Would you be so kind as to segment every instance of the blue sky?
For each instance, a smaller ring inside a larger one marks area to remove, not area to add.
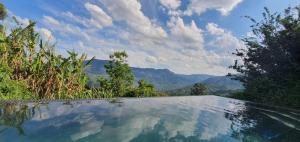
[[[245,48],[240,39],[247,36],[251,35],[249,27],[251,23],[243,17],[247,15],[259,20],[264,7],[268,7],[272,12],[282,12],[286,7],[291,6],[293,7],[300,4],[300,0],[71,0],[29,0],[4,0],[3,2],[6,6],[11,16],[15,15],[25,26],[28,22],[28,18],[37,22],[37,30],[43,38],[57,44],[57,51],[61,54],[66,54],[66,50],[74,50],[80,53],[87,53],[90,57],[94,56],[100,59],[107,59],[109,54],[115,51],[124,50],[128,52],[129,56],[128,61],[131,66],[147,68],[167,68],[174,72],[184,74],[205,74],[224,75],[232,71],[227,68],[236,59],[231,53],[236,49]]]

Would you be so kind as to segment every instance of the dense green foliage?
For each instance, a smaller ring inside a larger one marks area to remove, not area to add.
[[[247,47],[246,49],[239,50],[234,54],[241,58],[242,62],[241,63],[237,62],[232,68],[241,73],[233,76],[237,79],[244,83],[245,89],[243,96],[241,94],[235,95],[256,102],[268,103],[276,105],[283,105],[296,107],[300,107],[300,31],[300,6],[293,9],[291,8],[286,9],[284,14],[271,14],[267,8],[263,15],[264,19],[262,21],[258,22],[250,18],[254,22],[253,29],[254,37],[243,39]]]
[[[4,5],[1,3],[0,4],[0,20],[2,20],[6,18],[7,14],[7,12]]]
[[[136,91],[138,96],[145,97],[157,96],[159,95],[155,93],[154,86],[155,85],[151,84],[148,82],[144,80],[140,80],[139,82],[138,80],[138,86]]]
[[[24,81],[10,80],[11,72],[8,71],[9,68],[4,66],[0,66],[0,100],[5,100],[22,99],[30,99],[32,98],[32,94],[29,90],[28,92],[26,84]]]
[[[109,78],[103,77],[105,76],[100,76],[97,81],[99,82],[100,86],[100,90],[106,94],[112,94],[119,97],[125,96],[128,91],[132,89],[134,77],[132,74],[131,70],[126,62],[127,55],[126,52],[115,52],[114,54],[110,55],[110,61],[106,64],[104,66],[106,70],[106,72],[109,77]]]
[[[68,52],[69,56],[65,58],[60,55],[56,55],[54,49],[55,46],[43,41],[35,30],[35,23],[31,21],[28,26],[20,24],[14,17],[15,22],[14,27],[7,27],[1,26],[0,37],[0,99],[69,99],[87,96],[80,96],[85,94],[86,90],[85,86],[88,79],[84,72],[86,55],[81,55],[80,57],[74,52]],[[7,34],[6,30],[10,30],[9,34]],[[3,18],[7,16],[1,15]],[[0,12],[2,14],[6,12]]]
[[[123,51],[121,52],[116,52],[109,56],[110,59],[108,63],[104,65],[108,77],[104,76],[100,76],[97,81],[98,81],[100,86],[97,90],[99,91],[97,92],[103,95],[103,96],[118,97],[145,97],[156,96],[157,94],[154,90],[154,86],[143,80],[138,81],[138,85],[137,89],[134,85],[134,76],[132,73],[132,71],[127,62],[126,59],[128,57],[127,52]]]
[[[195,83],[191,89],[191,95],[206,95],[207,93],[207,89],[205,85],[201,83],[196,83],[196,85]]]

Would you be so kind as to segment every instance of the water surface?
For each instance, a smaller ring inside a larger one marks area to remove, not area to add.
[[[156,142],[160,141],[181,142],[253,142],[298,142],[300,139],[300,115],[299,111],[274,108],[259,105],[215,96],[200,96],[198,97],[174,97],[152,98],[128,99],[121,99],[114,103],[104,100],[61,102],[51,102],[46,104],[26,103],[0,103],[0,142],[101,142]]]

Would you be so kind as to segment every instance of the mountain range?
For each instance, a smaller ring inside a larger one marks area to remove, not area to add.
[[[205,80],[201,82],[198,82],[203,84],[206,86],[207,90],[206,92],[211,95],[227,96],[233,93],[242,91],[244,88],[242,84],[239,81],[233,80],[229,77],[225,76],[215,76],[217,77],[212,77]],[[189,85],[178,89],[175,89],[166,91],[167,94],[173,96],[184,96],[189,95],[191,94],[191,90],[193,87],[193,85]]]
[[[238,90],[243,88],[242,84],[238,81],[232,80],[228,77],[224,76],[217,76],[204,74],[186,75],[181,74],[177,74],[167,69],[140,68],[135,67],[131,67],[132,70],[136,80],[137,81],[141,79],[144,79],[148,81],[153,84],[158,91],[164,91],[175,90],[188,87],[200,82],[205,84],[209,89],[214,91],[225,90]],[[86,72],[90,77],[92,81],[89,83],[92,85],[96,85],[95,80],[96,77],[102,75],[106,76],[104,65],[109,62],[106,60],[101,60],[95,59],[92,63],[92,64],[87,67]]]

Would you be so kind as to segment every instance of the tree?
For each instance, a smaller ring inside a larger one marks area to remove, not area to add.
[[[4,20],[6,18],[7,14],[7,12],[5,7],[1,2],[0,4],[0,20]]]
[[[105,77],[100,77],[98,80],[99,84],[100,82],[100,87],[104,88],[104,90],[111,90],[114,96],[120,97],[125,96],[127,92],[133,88],[133,85],[134,77],[130,68],[126,60],[128,56],[126,52],[122,51],[123,52],[116,52],[109,56],[110,60],[107,64],[104,65],[106,72],[109,77],[108,79],[105,79]]]
[[[108,63],[104,65],[106,72],[108,76],[102,76],[98,77],[97,82],[99,83],[100,87],[95,89],[97,94],[101,96],[102,97],[148,97],[162,95],[155,92],[154,85],[144,80],[140,80],[137,82],[138,86],[134,86],[134,76],[131,69],[127,63],[126,58],[128,57],[127,52],[124,51],[120,52],[116,52],[109,56],[110,59]]]
[[[147,82],[148,81],[143,80],[139,80],[138,83],[137,91],[137,95],[140,97],[148,97],[155,96],[156,94],[154,89],[154,85]]]
[[[253,28],[252,31],[255,36],[243,39],[247,47],[246,49],[237,50],[234,54],[242,60],[236,61],[234,65],[230,67],[234,69],[240,74],[232,75],[236,79],[244,83],[245,89],[245,94],[249,100],[260,102],[266,102],[278,105],[300,106],[300,28],[300,7],[295,8],[287,8],[284,14],[277,14],[279,13],[272,14],[266,7],[263,15],[264,19],[259,22],[249,17],[248,18],[254,23],[251,27]]]
[[[207,89],[205,85],[201,83],[197,83],[195,84],[194,84],[191,90],[191,95],[206,95],[207,93],[207,91],[206,93]]]

